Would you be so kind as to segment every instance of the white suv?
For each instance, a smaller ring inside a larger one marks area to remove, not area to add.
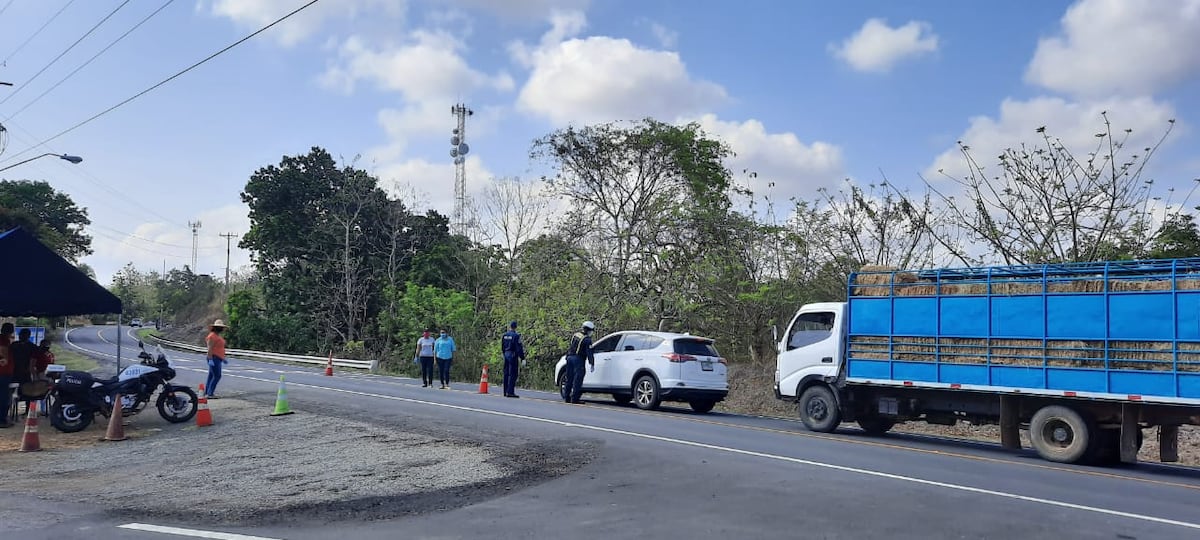
[[[643,331],[624,331],[611,334],[595,341],[593,345],[595,369],[586,371],[583,383],[583,392],[611,394],[614,400],[623,404],[634,401],[637,407],[649,410],[656,409],[662,400],[688,402],[693,410],[705,414],[728,395],[727,363],[714,348],[712,339],[683,334]],[[564,355],[555,366],[555,377],[562,396],[566,393],[565,368],[566,360]]]

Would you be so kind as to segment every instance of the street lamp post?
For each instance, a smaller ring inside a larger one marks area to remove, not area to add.
[[[2,168],[0,168],[0,172],[7,170],[40,158],[51,156],[57,157],[66,161],[76,164],[80,163],[83,159],[81,157],[72,155],[64,154],[47,153],[30,158]]]

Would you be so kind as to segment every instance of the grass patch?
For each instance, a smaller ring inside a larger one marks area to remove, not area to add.
[[[141,328],[135,332],[138,339],[142,341],[147,341],[153,338],[157,338],[161,337],[161,333],[153,328]]]
[[[77,371],[86,371],[90,372],[99,368],[99,364],[93,359],[80,353],[63,349],[54,351],[55,359],[55,363],[66,366],[66,370]]]

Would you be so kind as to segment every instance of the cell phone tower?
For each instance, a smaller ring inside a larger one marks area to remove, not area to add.
[[[452,221],[452,233],[463,235],[467,234],[466,213],[465,158],[470,149],[466,141],[465,129],[466,118],[473,115],[473,111],[464,104],[457,104],[451,107],[452,114],[456,119],[456,127],[452,130],[450,155],[455,165],[455,197]]]

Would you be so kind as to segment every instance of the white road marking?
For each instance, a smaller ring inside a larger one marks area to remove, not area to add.
[[[785,456],[629,431],[473,407],[434,402],[416,399],[292,382],[290,386],[307,388],[450,409],[531,421],[560,426],[632,437],[735,454],[791,463],[892,480],[1039,504],[1186,528],[1200,531],[1200,523],[1182,521],[1060,501],[919,478],[866,469]],[[278,382],[249,376],[230,374],[231,377],[273,384]]]
[[[118,526],[118,528],[183,536],[221,540],[277,540],[264,537],[189,529],[161,526],[137,523],[131,523]]]

